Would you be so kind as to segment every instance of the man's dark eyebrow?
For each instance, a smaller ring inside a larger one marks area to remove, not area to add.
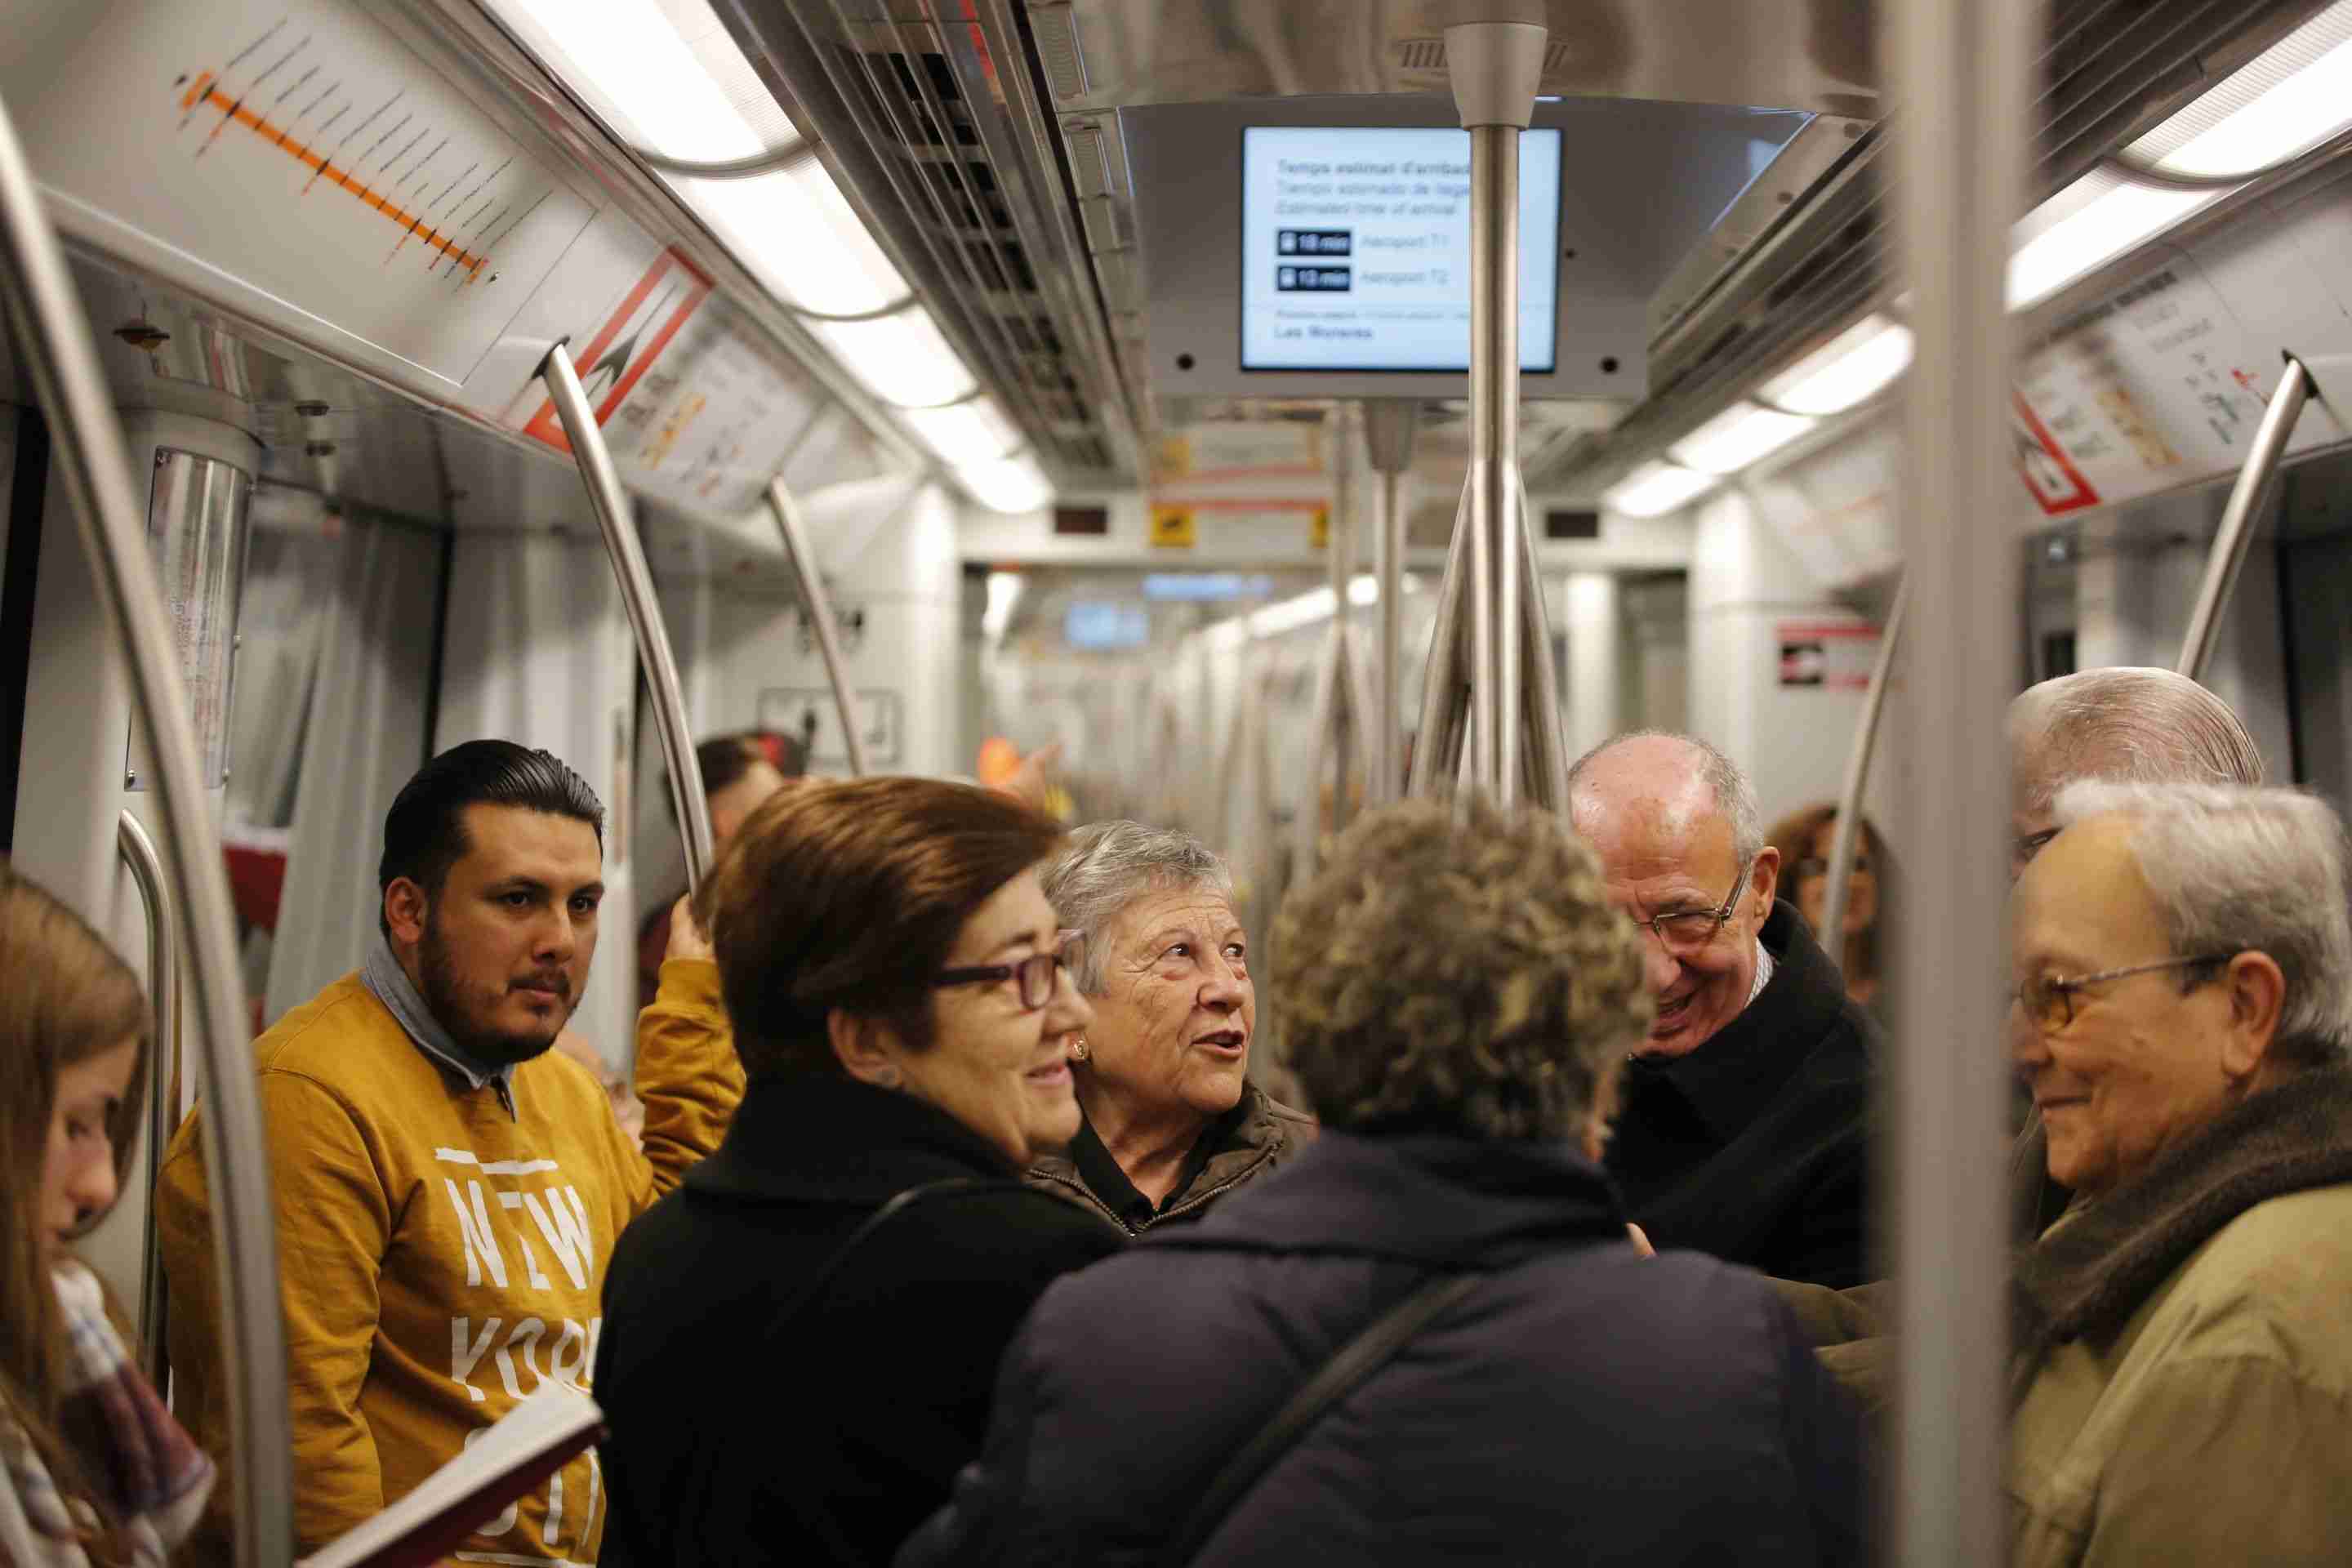
[[[575,890],[572,897],[593,897],[601,901],[606,894],[606,886],[600,879],[582,886]]]

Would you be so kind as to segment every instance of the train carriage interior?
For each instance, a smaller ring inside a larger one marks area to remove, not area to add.
[[[1042,756],[1055,811],[1185,828],[1226,857],[1254,943],[1339,828],[1375,804],[1470,783],[1564,812],[1567,762],[1633,728],[1704,735],[1754,778],[1765,818],[1841,800],[1881,827],[1905,944],[1984,958],[2001,889],[1935,893],[2009,809],[1986,780],[1958,827],[1938,805],[1995,707],[2038,680],[2106,666],[2179,667],[2242,716],[2276,783],[2352,803],[2352,3],[2337,0],[16,0],[0,34],[9,329],[0,357],[0,852],[99,928],[148,980],[166,1024],[137,1169],[261,1028],[362,962],[377,930],[377,827],[415,769],[458,742],[503,736],[563,757],[604,802],[605,947],[570,1025],[615,1074],[629,1071],[640,999],[627,942],[708,861],[694,741],[747,731],[788,736],[809,772],[982,779]],[[150,1204],[137,1180],[80,1250],[145,1331],[161,1308]],[[1515,24],[1522,109],[1505,179],[1465,130],[1485,24]],[[1927,1511],[1984,1473],[1906,1430],[1913,1498]],[[1937,1091],[1992,1084],[2000,1065],[1922,1068],[1885,1111],[1908,1138]],[[1983,237],[1998,200],[1999,283],[1919,258],[1920,235]],[[120,442],[97,446],[50,344],[79,341]],[[1978,114],[2003,117],[2017,168],[1992,179],[1950,145]],[[1997,1366],[1960,1292],[1942,1366]],[[104,556],[85,468],[121,459],[112,547]],[[1962,1202],[1965,1174],[1938,1167],[1903,1203]],[[1931,390],[1963,458],[1923,447]],[[161,608],[143,656],[123,626]],[[266,1527],[249,1562],[291,1561]]]

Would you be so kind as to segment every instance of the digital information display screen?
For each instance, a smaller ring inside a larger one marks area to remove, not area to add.
[[[1470,139],[1467,131],[1441,128],[1247,127],[1244,132],[1241,367],[1246,371],[1467,372],[1470,326]],[[1520,362],[1523,372],[1549,373],[1555,366],[1561,132],[1534,128],[1520,136]]]

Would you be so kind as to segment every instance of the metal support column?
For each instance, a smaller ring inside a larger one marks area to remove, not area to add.
[[[2285,357],[2285,370],[2267,404],[2228,500],[2204,573],[2176,669],[2177,673],[2200,681],[2216,641],[2222,616],[2254,535],[2254,523],[2314,384],[2304,365],[2292,354]]]
[[[856,714],[840,650],[837,626],[795,499],[780,473],[768,486],[768,500],[819,650],[836,703],[850,776],[862,777],[867,773],[864,740]]]
[[[178,959],[181,948],[178,917],[167,887],[163,860],[152,838],[132,811],[124,809],[119,817],[118,844],[121,857],[140,893],[146,918],[147,986],[152,1019],[152,1045],[148,1062],[149,1111],[143,1163],[145,1191],[154,1193],[160,1173],[163,1149],[176,1129],[176,1087],[180,1080]],[[167,1297],[157,1230],[151,1218],[145,1229],[137,1326],[150,1380],[159,1391],[168,1386],[168,1359],[165,1329]]]
[[[1842,967],[1845,950],[1842,936],[1863,813],[1863,802],[1881,721],[1887,687],[1899,646],[1909,596],[1908,574],[1899,580],[1885,623],[1841,790],[1830,859],[1821,939],[1823,947]]]
[[[1465,739],[1463,728],[1469,716],[1469,689],[1475,682],[1475,670],[1463,658],[1463,621],[1471,587],[1468,578],[1472,536],[1465,521],[1467,493],[1458,502],[1445,567],[1441,577],[1428,656],[1425,663],[1419,726],[1406,785],[1407,795],[1420,797],[1453,789]]]
[[[1343,830],[1350,816],[1348,795],[1351,775],[1362,779],[1369,798],[1374,791],[1372,723],[1349,612],[1359,515],[1356,458],[1358,410],[1350,404],[1337,405],[1330,419],[1334,489],[1327,530],[1327,582],[1332,596],[1332,613],[1317,661],[1310,724],[1310,753],[1305,795],[1297,830],[1294,878],[1304,880],[1318,864],[1322,833],[1320,793],[1327,758],[1331,764],[1333,786],[1332,832]]]
[[[290,1417],[275,1224],[259,1099],[252,1070],[232,902],[173,630],[160,594],[123,440],[74,286],[5,105],[0,107],[0,284],[11,329],[52,436],[55,469],[67,489],[106,619],[126,655],[132,697],[149,739],[167,891],[187,924],[197,1058],[205,1103],[207,1165],[231,1448],[230,1479],[237,1568],[285,1568],[293,1559]]]
[[[1403,791],[1402,685],[1402,591],[1406,531],[1404,491],[1417,436],[1419,404],[1407,400],[1381,400],[1365,405],[1365,434],[1370,468],[1381,478],[1376,557],[1380,595],[1375,664],[1374,700],[1371,715],[1373,770],[1369,799],[1374,805],[1399,799]]]
[[[1520,792],[1522,640],[1507,623],[1517,611],[1524,561],[1518,545],[1518,171],[1520,133],[1530,122],[1548,35],[1546,27],[1526,23],[1473,22],[1445,28],[1448,70],[1463,125],[1469,133],[1471,204],[1470,462],[1465,486],[1470,547],[1472,781],[1507,805]]]
[[[2002,1483],[2007,1261],[2000,1184],[1985,1179],[2004,1140],[2008,769],[2004,711],[2021,672],[1988,654],[1987,630],[2009,625],[2020,591],[2020,552],[1985,544],[1983,521],[2014,511],[2006,450],[2014,346],[2003,294],[2011,225],[2021,210],[2044,8],[2039,0],[1911,0],[1882,10],[1887,101],[1900,104],[1889,184],[1898,243],[1896,277],[1910,283],[1916,357],[1905,388],[1906,564],[1924,590],[1907,608],[1911,678],[1900,719],[1908,762],[1906,871],[1935,892],[1898,931],[1893,990],[1901,1008],[1889,1078],[1887,1164],[1895,1179],[1886,1253],[1902,1285],[1887,1560],[1922,1568],[1969,1568],[2002,1560],[2007,1547]]]
[[[596,517],[635,640],[683,843],[689,891],[698,890],[713,859],[713,842],[708,805],[672,650],[628,501],[564,342],[556,343],[541,366],[541,377],[563,427]]]

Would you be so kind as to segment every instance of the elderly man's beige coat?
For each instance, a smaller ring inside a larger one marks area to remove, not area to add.
[[[2352,1078],[2332,1070],[2311,1073],[2245,1103],[2146,1180],[2102,1205],[2072,1212],[2021,1259],[2017,1389],[2007,1476],[2014,1568],[2171,1564],[2286,1565],[2352,1559]]]

